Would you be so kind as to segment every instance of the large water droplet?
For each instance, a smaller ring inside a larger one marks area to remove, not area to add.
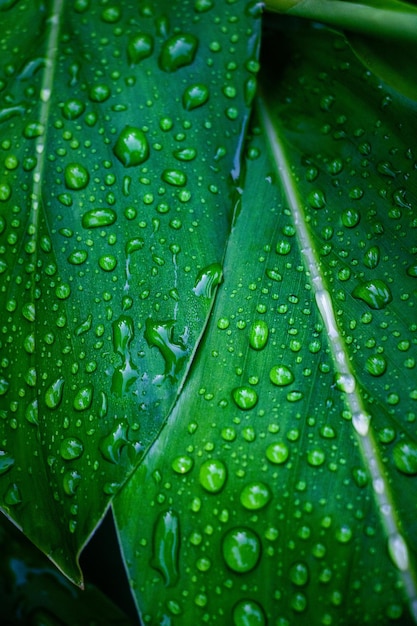
[[[100,440],[99,448],[101,453],[106,460],[116,464],[120,461],[122,449],[129,443],[127,435],[128,425],[124,420],[117,420],[111,432]]]
[[[394,447],[393,452],[393,458],[396,468],[401,472],[407,475],[417,475],[417,444],[410,440],[399,441]]]
[[[79,190],[84,189],[87,185],[89,181],[89,173],[85,167],[78,163],[69,163],[65,168],[64,176],[65,180],[65,184],[68,189],[75,190]]]
[[[175,343],[173,339],[173,333],[175,325],[175,320],[157,321],[148,318],[146,321],[146,327],[144,336],[149,346],[153,346],[158,348],[165,361],[165,368],[164,375],[170,377],[174,380],[177,380],[177,375],[182,367],[187,353],[186,348],[181,339]]]
[[[154,46],[153,38],[148,34],[140,33],[132,36],[129,40],[127,50],[128,61],[131,66],[138,63],[152,54]]]
[[[268,340],[269,331],[268,326],[265,321],[261,320],[257,320],[252,324],[249,335],[249,342],[251,347],[256,350],[262,350],[265,346]]]
[[[192,63],[195,57],[198,46],[198,40],[194,35],[181,33],[168,38],[163,44],[159,58],[159,64],[162,70],[168,72],[172,72],[177,70]]]
[[[60,445],[60,454],[63,459],[68,460],[72,460],[81,457],[84,451],[84,447],[82,443],[78,438],[74,437],[68,437],[63,440]]]
[[[226,467],[222,461],[215,459],[211,460],[208,460],[202,463],[199,474],[199,479],[200,483],[205,490],[211,493],[218,493],[223,487],[227,477],[227,471]]]
[[[294,381],[294,376],[290,369],[286,366],[281,364],[279,365],[275,365],[270,371],[269,377],[272,383],[277,386],[286,386],[290,384]]]
[[[183,105],[186,110],[192,110],[205,104],[209,97],[209,91],[206,85],[201,83],[197,83],[186,88],[183,95]]]
[[[126,126],[120,134],[113,149],[114,154],[125,167],[137,166],[147,160],[149,156],[149,147],[147,139],[142,130],[136,127],[130,126]]]
[[[233,620],[234,626],[266,626],[266,619],[265,614],[261,606],[257,603],[251,600],[242,600],[236,604],[233,610]]]
[[[382,309],[392,301],[392,295],[388,286],[381,279],[374,279],[376,280],[367,281],[355,287],[352,293],[354,297],[363,301],[372,309]]]
[[[117,214],[113,209],[107,208],[96,208],[88,211],[83,215],[82,220],[82,226],[87,229],[100,228],[111,225],[115,222],[117,218]]]
[[[151,563],[152,567],[161,573],[164,579],[165,585],[168,587],[175,585],[179,577],[178,565],[180,542],[180,527],[178,514],[171,510],[167,510],[159,515],[154,527],[153,534],[153,555]]]
[[[222,279],[222,267],[219,263],[214,263],[202,269],[197,275],[193,292],[198,296],[202,296],[208,298],[212,298],[215,289]]]
[[[134,325],[131,317],[122,315],[113,324],[113,344],[114,350],[122,359],[121,365],[115,369],[112,379],[112,392],[120,396],[126,393],[130,387],[138,377],[137,368],[132,363],[132,358],[130,349],[130,345],[134,337]]]
[[[249,410],[253,408],[257,404],[258,398],[257,392],[253,388],[245,386],[235,388],[232,392],[232,396],[234,401],[237,406],[243,410]]]
[[[0,450],[0,475],[2,475],[6,473],[14,464],[15,460],[10,454],[3,450]]]
[[[246,485],[241,492],[240,497],[240,501],[245,508],[249,510],[257,510],[266,506],[269,502],[271,498],[271,494],[268,486],[261,482],[253,482]]]
[[[246,528],[236,528],[229,531],[224,537],[222,547],[223,556],[227,565],[234,571],[238,573],[245,573],[254,569],[259,561],[261,553],[261,544],[259,539],[255,532]]]
[[[62,399],[64,384],[64,378],[60,377],[53,384],[49,386],[45,393],[45,402],[47,406],[51,409],[56,408],[60,403]]]
[[[83,411],[89,408],[91,405],[93,397],[93,389],[92,385],[88,385],[80,389],[79,389],[73,401],[73,406],[76,411]]]

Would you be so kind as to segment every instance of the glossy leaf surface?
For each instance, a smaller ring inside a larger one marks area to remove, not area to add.
[[[239,155],[256,82],[258,30],[250,7],[237,10],[229,3],[134,2],[58,1],[2,3],[0,123],[0,193],[2,321],[0,389],[0,507],[74,582],[82,581],[76,558],[113,497],[160,429],[176,397],[206,321],[221,273],[225,241],[229,232],[233,208],[230,196],[239,165]]]
[[[284,20],[265,42],[259,111],[264,125],[253,128],[254,137],[247,149],[246,174],[240,208],[230,239],[224,267],[224,281],[195,364],[164,430],[145,460],[113,504],[132,588],[144,623],[177,626],[190,623],[231,624],[238,626],[392,623],[411,624],[416,613],[415,579],[417,475],[416,399],[415,242],[417,190],[415,172],[416,107],[365,71],[341,36]],[[150,504],[144,521],[131,515],[140,499]]]

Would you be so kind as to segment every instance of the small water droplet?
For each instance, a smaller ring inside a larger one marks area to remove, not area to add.
[[[179,474],[186,474],[191,470],[193,466],[193,462],[192,458],[186,455],[182,455],[174,458],[172,462],[171,466],[174,471]]]
[[[274,464],[280,464],[285,463],[288,458],[289,454],[289,450],[287,445],[283,442],[277,442],[269,445],[266,451],[266,456],[269,461]]]
[[[255,350],[262,350],[266,346],[268,339],[269,334],[269,330],[268,326],[265,321],[261,320],[257,320],[252,323],[249,334],[249,343],[251,347]]]
[[[111,391],[119,396],[123,396],[138,377],[137,368],[132,363],[132,358],[130,348],[131,343],[134,338],[134,324],[132,318],[122,315],[112,324],[113,332],[113,346],[114,350],[122,359],[121,365],[116,368],[113,374]]]
[[[15,462],[15,460],[10,454],[3,450],[0,450],[0,475],[2,475],[6,473],[13,466]]]
[[[233,626],[266,626],[266,619],[265,614],[261,606],[256,602],[252,600],[240,600],[235,606],[233,610]],[[277,626],[281,626],[280,622],[276,622]]]
[[[93,399],[93,389],[92,385],[88,385],[78,390],[73,401],[73,406],[76,411],[84,411],[90,407]]]

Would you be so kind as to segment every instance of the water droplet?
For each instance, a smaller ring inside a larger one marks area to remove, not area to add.
[[[171,510],[167,510],[159,515],[154,527],[153,534],[153,553],[151,566],[162,574],[164,581],[166,587],[175,586],[179,575],[178,564],[180,544],[180,526],[178,514]]]
[[[367,281],[355,287],[352,293],[354,297],[363,301],[372,309],[382,309],[392,301],[392,295],[388,286],[380,279],[374,279],[376,280]]]
[[[142,33],[137,34],[132,36],[129,40],[127,50],[128,61],[131,66],[138,63],[152,54],[154,48],[154,44],[152,36],[148,34]]]
[[[226,467],[222,461],[215,459],[209,460],[202,463],[199,474],[199,479],[200,483],[205,490],[211,493],[218,493],[223,487],[227,477],[227,471]]]
[[[202,269],[197,275],[193,292],[198,296],[202,296],[206,298],[212,298],[214,294],[215,289],[222,279],[222,267],[219,263],[214,263]]]
[[[233,622],[234,626],[266,626],[266,619],[265,614],[261,606],[257,603],[251,600],[242,600],[236,604],[233,610]]]
[[[321,209],[325,206],[326,202],[325,195],[323,191],[319,189],[313,189],[308,195],[308,201],[311,207],[317,209]]]
[[[117,220],[117,215],[115,211],[109,208],[98,208],[87,211],[82,218],[82,226],[87,229],[100,228],[111,225]]]
[[[209,91],[206,85],[200,83],[196,83],[198,84],[191,85],[186,88],[183,95],[183,105],[186,110],[192,110],[203,105],[208,101],[209,95]]]
[[[62,113],[65,118],[69,120],[74,120],[81,116],[85,109],[85,104],[81,101],[77,99],[68,99],[64,104],[62,109]]]
[[[88,255],[87,251],[83,250],[74,250],[68,257],[68,262],[74,265],[80,265],[86,261],[88,256]]]
[[[179,170],[173,169],[165,169],[162,174],[161,177],[165,182],[174,186],[183,186],[187,183],[187,178],[185,173]]]
[[[308,464],[314,467],[318,467],[322,465],[324,463],[325,459],[325,452],[320,449],[316,448],[309,451],[308,450],[307,457]]]
[[[259,561],[261,553],[261,544],[259,539],[255,532],[246,528],[236,528],[227,532],[223,540],[222,549],[224,559],[229,568],[238,573],[245,573],[254,569]]]
[[[113,152],[120,162],[126,167],[136,166],[147,160],[149,156],[149,147],[147,139],[142,130],[136,127],[130,126],[126,126],[121,132],[113,149]]]
[[[79,411],[83,411],[89,408],[91,405],[93,397],[93,388],[90,384],[85,387],[79,389],[73,401],[73,406],[75,410]]]
[[[417,475],[417,444],[412,441],[404,440],[399,442],[394,446],[393,455],[394,464],[399,471],[407,475]]]
[[[70,496],[74,495],[81,481],[81,476],[75,469],[64,474],[63,479],[63,487],[66,494]]]
[[[269,502],[271,498],[271,494],[268,486],[261,482],[253,482],[246,485],[241,492],[240,497],[240,501],[245,508],[251,510],[257,510],[266,506]]]
[[[91,87],[89,94],[90,99],[94,102],[101,103],[105,101],[109,98],[110,94],[110,89],[107,85],[103,84],[96,84]]]
[[[163,44],[159,58],[159,66],[163,71],[170,72],[175,71],[182,67],[189,65],[193,62],[198,46],[198,40],[194,35],[181,33],[168,38]]]
[[[193,466],[193,462],[192,458],[186,455],[182,455],[175,458],[172,462],[171,466],[174,471],[179,474],[186,474],[191,470]]]
[[[284,463],[288,458],[289,454],[289,450],[287,445],[283,442],[277,442],[269,445],[266,451],[266,456],[269,461],[274,464],[280,464]]]
[[[371,269],[375,269],[378,266],[380,258],[380,250],[378,246],[372,246],[365,252],[364,257],[364,263],[367,267]]]
[[[112,324],[113,334],[113,346],[114,350],[122,359],[121,365],[116,368],[113,374],[111,391],[119,396],[125,395],[129,388],[138,377],[137,369],[132,363],[132,358],[130,350],[130,345],[134,337],[134,326],[132,318],[122,315]]]
[[[4,501],[6,505],[11,506],[15,506],[22,502],[22,497],[20,489],[16,483],[11,483],[8,487],[4,495]]]
[[[307,584],[309,580],[309,571],[308,567],[305,563],[301,562],[295,562],[290,568],[289,575],[291,582],[298,586],[303,586]]]
[[[164,375],[176,381],[179,372],[183,365],[187,352],[186,347],[180,339],[176,344],[173,339],[173,333],[175,325],[175,320],[157,321],[148,318],[146,321],[146,328],[144,334],[145,339],[150,347],[157,347],[164,359],[165,363],[165,368]]]
[[[269,376],[271,381],[274,385],[281,386],[286,386],[290,384],[294,381],[294,376],[290,369],[286,366],[281,364],[282,365],[275,365],[270,371]]]
[[[68,460],[72,460],[81,457],[84,451],[84,447],[82,443],[78,438],[74,437],[68,437],[63,440],[60,445],[60,454],[63,459]]]
[[[406,571],[409,567],[409,555],[407,546],[403,537],[399,533],[394,533],[389,537],[388,542],[388,550],[391,558],[393,562],[400,571]]]
[[[256,404],[258,400],[258,396],[256,391],[250,387],[244,386],[235,388],[232,392],[232,396],[234,401],[237,406],[243,410],[249,410],[253,408]]]
[[[347,228],[354,228],[359,223],[360,219],[360,213],[356,209],[352,208],[346,208],[342,213],[342,224]]]
[[[382,375],[386,372],[387,364],[385,357],[381,354],[376,354],[368,357],[366,363],[366,370],[373,376],[377,377]]]
[[[49,386],[45,393],[45,402],[47,406],[51,409],[56,408],[60,403],[62,399],[64,384],[64,378],[60,377],[53,384]]]
[[[25,414],[25,419],[30,423],[36,425],[38,425],[38,401],[39,400],[35,399],[26,407]]]
[[[100,268],[107,272],[111,272],[115,269],[117,264],[117,260],[115,256],[108,254],[101,256],[98,261]]]
[[[0,475],[2,475],[6,473],[14,464],[15,460],[10,454],[3,450],[0,450]]]
[[[122,449],[128,444],[127,431],[128,427],[126,422],[122,420],[118,420],[110,433],[101,439],[99,447],[101,453],[106,460],[116,464],[120,461]]]
[[[249,334],[249,343],[252,348],[256,350],[262,350],[266,345],[268,340],[269,330],[268,326],[265,321],[261,320],[257,320],[252,323]]]

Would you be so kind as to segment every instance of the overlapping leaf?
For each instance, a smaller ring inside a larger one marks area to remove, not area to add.
[[[0,118],[1,174],[0,188],[2,321],[1,353],[0,492],[2,510],[76,582],[82,580],[75,559],[114,495],[158,432],[175,399],[210,310],[213,294],[221,276],[221,265],[232,214],[232,176],[238,174],[239,155],[256,82],[258,29],[251,7],[225,2],[132,2],[108,4],[94,0],[1,3],[2,51]]]
[[[273,32],[271,48],[265,46],[264,59],[272,68],[262,76],[262,116],[268,126],[268,140],[259,126],[248,149],[247,170],[240,211],[229,244],[222,285],[194,368],[165,428],[142,465],[114,501],[113,507],[132,587],[144,623],[175,625],[197,623],[249,625],[332,624],[411,623],[416,601],[413,562],[416,549],[417,453],[416,408],[415,238],[417,189],[414,174],[416,158],[412,140],[416,132],[416,108],[364,71],[343,39],[323,30],[295,28],[286,20],[281,31]],[[285,146],[287,161],[270,159],[269,151],[277,145]],[[131,513],[144,498],[150,507],[140,522]],[[325,284],[325,292],[317,293],[315,283]],[[307,228],[310,239],[306,246],[302,231]]]

